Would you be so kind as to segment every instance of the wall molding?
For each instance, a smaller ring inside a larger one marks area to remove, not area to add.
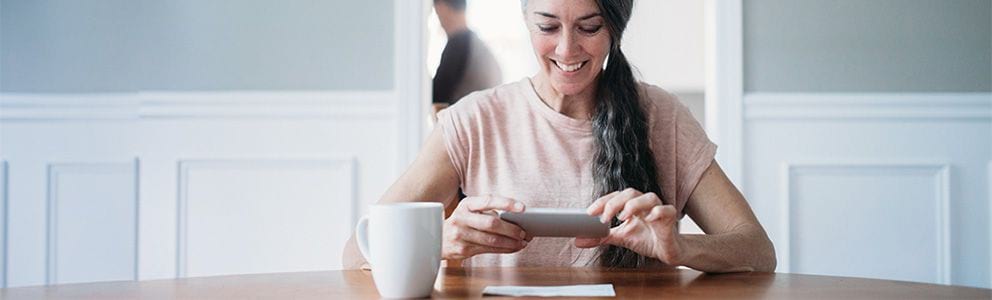
[[[925,121],[929,120],[992,121],[992,93],[751,93],[744,96],[744,115],[748,121],[783,120],[852,120],[895,121],[912,120]]]
[[[342,157],[302,158],[256,158],[234,159],[180,159],[177,163],[176,242],[176,278],[183,278],[188,276],[188,234],[187,229],[189,200],[188,196],[189,176],[190,171],[198,169],[263,168],[326,168],[343,169],[349,174],[353,176],[351,180],[351,224],[355,224],[357,220],[357,209],[361,202],[358,193],[357,156],[351,155]]]
[[[241,91],[223,92],[145,92],[140,94],[142,101],[137,115],[144,119],[211,118],[331,118],[388,119],[393,116],[393,103],[396,98],[396,93],[389,91],[337,91],[331,92],[309,91],[298,91],[288,92],[266,91],[247,92]]]
[[[62,120],[123,120],[134,119],[138,117],[137,113],[140,102],[137,94],[117,93],[85,94],[35,94],[13,93],[0,93],[0,121],[41,120],[57,121]]]
[[[2,231],[0,231],[0,235],[2,235],[2,239],[0,239],[0,267],[0,288],[7,288],[8,261],[9,245],[8,239],[9,233],[9,215],[9,177],[8,164],[6,160],[0,158],[0,175],[2,175],[2,180],[0,180],[0,204],[3,210],[2,217]]]
[[[204,118],[257,118],[326,119],[335,118],[388,119],[397,114],[393,104],[398,97],[394,91],[246,91],[186,92],[144,91],[131,93],[63,94],[0,93],[0,121],[47,121],[102,120],[177,119]]]
[[[82,170],[106,172],[113,168],[124,166],[132,169],[133,187],[135,191],[133,197],[134,205],[133,218],[135,234],[133,240],[134,267],[132,271],[132,280],[137,281],[139,276],[139,244],[138,239],[140,223],[139,215],[140,211],[138,194],[139,180],[139,159],[135,157],[132,161],[122,162],[69,162],[47,163],[46,222],[46,248],[45,263],[46,267],[45,284],[49,285],[58,283],[58,262],[57,258],[58,250],[58,233],[57,226],[59,202],[59,177],[61,173]]]
[[[810,170],[823,169],[839,169],[846,170],[869,169],[882,169],[889,170],[893,174],[898,174],[892,169],[906,169],[915,171],[926,170],[931,171],[937,192],[934,196],[936,200],[934,209],[937,221],[936,236],[938,241],[937,258],[937,268],[936,272],[939,284],[951,284],[951,272],[952,268],[950,234],[950,164],[942,161],[926,161],[910,160],[888,161],[851,160],[847,161],[825,160],[813,160],[811,161],[796,161],[780,163],[779,179],[779,240],[783,243],[777,248],[783,258],[779,263],[782,272],[792,272],[792,244],[791,237],[793,177],[804,169],[808,174]]]

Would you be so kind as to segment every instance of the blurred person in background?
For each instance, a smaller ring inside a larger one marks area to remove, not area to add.
[[[433,110],[435,114],[472,92],[490,88],[501,84],[502,75],[497,61],[487,46],[468,28],[466,20],[466,0],[434,0],[434,7],[441,25],[447,36],[447,42],[443,50],[440,62],[433,79]]]

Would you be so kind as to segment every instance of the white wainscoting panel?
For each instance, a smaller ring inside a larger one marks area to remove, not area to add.
[[[780,271],[787,271],[909,280],[990,288],[992,279],[992,235],[989,220],[992,214],[989,208],[988,163],[992,156],[992,93],[910,94],[820,94],[745,94],[744,158],[745,195],[776,247]]]
[[[101,281],[137,280],[138,162],[109,163],[51,163],[48,169],[47,260],[47,284],[54,284]]]
[[[177,277],[257,273],[329,270],[341,268],[340,252],[351,233],[357,207],[355,158],[340,159],[276,160],[184,160],[179,163],[178,230]]]
[[[787,272],[876,278],[881,277],[908,281],[950,283],[949,204],[950,166],[939,163],[900,162],[884,164],[869,162],[813,162],[809,163],[784,163],[782,167],[781,222],[784,244],[778,248],[784,258],[780,263]],[[865,247],[837,247],[838,243]]]
[[[83,247],[65,247],[71,229],[58,230],[58,252],[49,256],[48,239],[49,162],[63,162],[56,171],[70,179],[57,190],[59,201],[117,201],[119,190],[109,190],[105,196],[98,189],[124,179],[125,173],[95,175],[68,167],[76,162],[112,162],[140,158],[141,168],[127,173],[128,181],[136,177],[141,188],[135,191],[139,200],[137,226],[137,264],[132,263],[125,279],[133,279],[134,267],[140,280],[172,278],[180,274],[198,275],[234,272],[242,269],[256,272],[339,268],[342,247],[353,229],[354,219],[385,190],[396,177],[399,154],[404,149],[397,136],[396,92],[390,91],[221,91],[215,92],[128,93],[101,95],[46,95],[0,94],[0,157],[9,163],[6,228],[6,284],[12,287],[71,281],[78,267],[61,258],[76,249],[90,251]],[[278,229],[307,228],[270,239],[265,247],[247,247],[252,260],[233,251],[252,242],[235,235],[243,230],[219,236],[221,221],[242,227],[249,225]],[[241,210],[242,201],[221,195],[245,196],[246,209],[259,215],[203,217],[210,209],[199,209],[197,205],[225,204]],[[180,186],[188,187],[189,223],[191,230],[180,240],[178,204]],[[275,194],[287,195],[286,208],[307,218],[265,213]],[[178,265],[178,242],[185,238],[188,261]],[[81,220],[61,208],[57,224]],[[224,267],[222,258],[241,259],[240,269]],[[136,215],[117,212],[107,225]],[[287,242],[307,233],[306,247]],[[301,252],[288,257],[283,251],[305,248],[321,252]],[[96,271],[91,281],[118,280],[123,277],[103,277]],[[177,165],[187,161],[186,178],[177,174]],[[199,265],[197,261],[223,253],[224,257]],[[324,219],[311,216],[318,211],[327,211]],[[251,223],[257,217],[272,223]],[[180,265],[188,267],[183,273],[176,269]],[[214,227],[196,222],[216,222]],[[91,184],[92,188],[83,190],[82,184]],[[195,231],[204,227],[203,235]]]
[[[341,252],[358,215],[382,194],[415,156],[423,136],[421,132],[428,114],[429,78],[423,77],[423,21],[430,3],[394,0],[394,76],[389,90],[308,90],[141,91],[124,93],[0,93],[0,157],[11,166],[5,176],[3,235],[3,283],[8,286],[26,286],[62,282],[165,278],[219,274],[339,269]],[[96,247],[115,247],[90,262],[103,263],[102,258],[126,248],[130,252],[117,256],[109,268],[78,272],[90,266],[78,259],[91,256]],[[67,163],[49,166],[49,162],[113,162],[123,157],[141,159],[140,170],[136,163],[88,164]],[[93,214],[109,214],[105,219],[90,223]],[[78,208],[87,202],[99,205]]]

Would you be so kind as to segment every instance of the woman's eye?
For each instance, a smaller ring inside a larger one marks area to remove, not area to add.
[[[557,30],[558,26],[550,25],[537,25],[538,29],[542,32],[548,33],[553,32],[556,30]]]
[[[602,25],[596,25],[594,26],[582,26],[581,25],[580,30],[586,33],[594,33],[599,31],[602,27]]]

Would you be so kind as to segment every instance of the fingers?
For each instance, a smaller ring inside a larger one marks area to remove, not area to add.
[[[590,205],[587,209],[587,213],[591,215],[600,215],[600,222],[607,223],[615,216],[622,221],[628,220],[631,216],[638,215],[643,215],[649,213],[651,208],[662,204],[661,200],[655,193],[643,193],[633,188],[629,188],[622,191],[614,192],[599,198]]]
[[[664,222],[673,222],[676,217],[676,210],[674,206],[670,205],[662,205],[660,206],[656,206],[653,208],[651,210],[644,219],[648,222],[653,222],[657,220],[660,220]]]
[[[511,238],[498,234],[490,233],[478,230],[463,223],[459,224],[450,220],[445,223],[444,234],[445,238],[443,256],[449,259],[463,259],[471,257],[478,254],[487,253],[510,253],[518,251],[526,247],[527,241],[515,238]],[[470,215],[469,219],[479,219],[492,218],[492,216],[482,214],[467,212],[462,212]]]
[[[637,251],[641,251],[643,246],[650,243],[649,241],[656,237],[644,235],[646,228],[643,226],[656,226],[656,224],[647,223],[640,220],[632,220],[621,224],[610,229],[608,235],[605,237],[599,238],[598,245],[613,245],[628,248]]]
[[[660,245],[656,250],[654,256],[666,264],[675,265],[681,265],[680,259],[681,249],[679,243],[677,221],[677,213],[675,207],[671,205],[665,205],[653,208],[651,212],[645,218],[652,231],[656,236],[656,243]]]
[[[639,191],[633,188],[629,188],[624,190],[610,199],[603,205],[603,209],[600,218],[601,222],[606,223],[610,221],[618,212],[624,208],[625,203],[632,199],[644,195]]]
[[[615,191],[601,197],[593,202],[587,209],[587,213],[593,216],[598,215],[602,212],[603,206],[605,203],[621,192],[619,191]]]
[[[470,211],[477,212],[492,210],[501,210],[515,212],[523,212],[525,209],[525,205],[521,202],[507,198],[495,196],[482,196],[478,197],[469,197],[463,200],[462,201],[463,206]]]
[[[530,235],[531,234],[526,234],[526,237],[523,239],[528,242],[529,242],[533,240],[534,236]]]
[[[525,208],[523,203],[507,198],[492,196],[484,196],[482,197],[470,197],[463,199],[454,213],[445,221],[443,251],[443,257],[450,259],[461,259],[468,258],[481,253],[510,253],[518,251],[525,247],[529,239],[526,233],[519,226],[502,220],[492,210],[502,210],[516,212],[522,212]]]
[[[625,233],[621,231],[624,226],[622,225],[618,227],[612,228],[608,236],[599,238],[575,238],[574,245],[578,248],[591,248],[609,244],[623,247],[627,247],[624,242],[627,240],[624,236]]]
[[[621,211],[617,216],[618,219],[622,221],[627,221],[631,216],[638,215],[646,215],[655,207],[660,206],[662,203],[655,193],[646,193],[639,196],[624,203]]]
[[[656,258],[668,263],[678,263],[680,251],[676,224],[677,214],[675,207],[671,205],[661,205],[654,195],[645,194],[624,202],[620,218],[626,219],[623,223],[610,229],[607,237],[597,238],[576,238],[574,242],[575,246],[581,248],[590,248],[605,245],[613,245],[630,249],[640,254]],[[605,203],[603,215],[609,213],[611,200]]]
[[[501,248],[515,251],[521,249],[527,245],[527,242],[521,239],[517,239],[509,238],[504,236],[466,228],[458,228],[454,234],[455,239],[480,246],[492,248]]]
[[[512,253],[520,250],[518,249],[509,249],[505,248],[489,247],[471,243],[457,243],[449,246],[444,250],[448,255],[445,259],[465,259],[479,254],[490,253]]]
[[[453,222],[457,225],[464,225],[478,230],[503,236],[517,240],[522,240],[527,238],[527,233],[517,225],[507,222],[494,215],[480,214],[471,214],[454,216]]]

